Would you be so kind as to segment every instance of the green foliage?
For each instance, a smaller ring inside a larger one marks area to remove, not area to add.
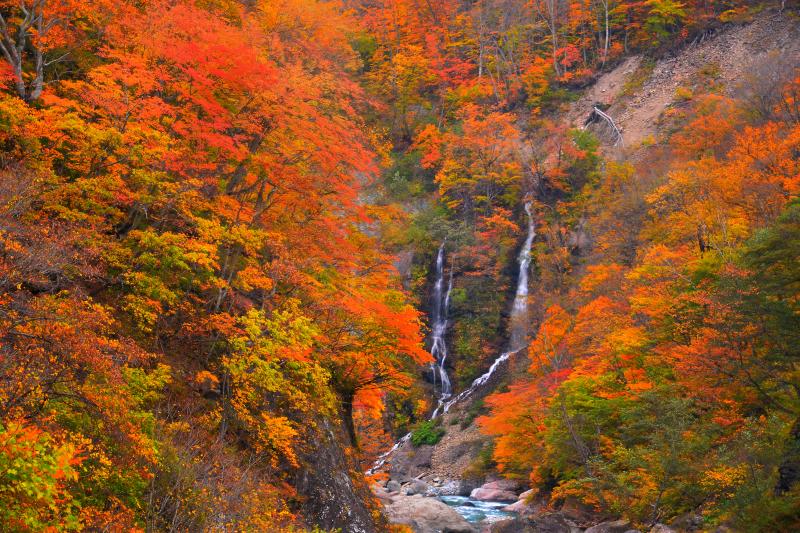
[[[673,0],[648,0],[644,3],[649,9],[649,13],[645,23],[646,27],[652,34],[655,39],[662,39],[667,36],[686,19],[687,15],[683,3]]]
[[[445,434],[445,430],[439,426],[436,421],[430,420],[417,423],[413,428],[411,436],[411,441],[414,446],[429,445],[434,445],[438,443]]]
[[[6,531],[78,530],[80,526],[77,515],[78,508],[67,489],[66,484],[77,479],[76,464],[80,463],[76,446],[69,444],[57,444],[50,434],[16,422],[10,422],[0,425],[0,521]]]

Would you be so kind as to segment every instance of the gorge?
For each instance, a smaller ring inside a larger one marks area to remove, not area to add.
[[[781,0],[0,0],[0,530],[16,533],[65,531],[337,533],[780,533],[800,530],[800,3]]]

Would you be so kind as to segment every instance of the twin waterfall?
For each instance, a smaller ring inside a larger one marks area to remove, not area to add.
[[[444,405],[443,412],[447,413],[451,406],[468,397],[478,388],[485,384],[502,364],[513,355],[525,347],[529,320],[528,306],[529,282],[529,269],[531,261],[531,249],[536,234],[531,202],[527,201],[524,206],[528,221],[528,230],[526,238],[518,256],[519,270],[517,288],[509,322],[509,349],[498,357],[492,364],[487,372],[475,379],[470,386]]]
[[[455,404],[470,396],[477,389],[486,383],[503,363],[525,347],[529,319],[528,308],[530,253],[536,235],[531,202],[527,201],[524,205],[528,223],[527,235],[518,256],[519,271],[517,279],[517,287],[509,322],[509,350],[500,355],[492,364],[487,372],[475,379],[470,386],[452,399],[452,385],[445,366],[448,354],[445,339],[448,322],[448,313],[453,280],[453,268],[449,272],[447,284],[445,289],[445,242],[440,247],[437,254],[431,318],[431,353],[434,358],[432,366],[435,393],[438,384],[438,404],[430,418],[434,420],[440,413],[446,413]],[[410,432],[395,443],[391,449],[379,457],[367,474],[373,474],[381,468],[395,451],[411,438]]]

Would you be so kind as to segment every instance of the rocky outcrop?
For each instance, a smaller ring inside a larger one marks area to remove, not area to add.
[[[418,495],[432,495],[432,488],[428,484],[423,481],[415,479],[405,485],[404,489],[404,493],[409,496]]]
[[[391,493],[378,485],[372,489],[384,505],[385,513],[390,523],[409,526],[416,533],[477,533],[477,530],[452,508],[436,498],[425,497],[420,494],[405,495],[400,492]]]
[[[315,434],[309,441],[314,443],[313,449],[309,448],[301,458],[303,468],[298,471],[295,484],[299,493],[303,498],[302,512],[309,524],[317,525],[326,530],[338,528],[347,533],[372,533],[386,530],[383,522],[377,522],[368,504],[371,500],[369,488],[363,480],[349,477],[348,472],[355,471],[356,466],[344,452],[345,430],[327,419],[322,419],[312,426]]]

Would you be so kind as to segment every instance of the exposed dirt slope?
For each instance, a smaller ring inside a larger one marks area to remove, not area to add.
[[[800,22],[791,15],[769,11],[757,15],[752,22],[741,25],[731,25],[704,39],[677,52],[674,57],[665,58],[653,63],[639,56],[631,57],[611,71],[600,77],[570,109],[567,118],[574,126],[581,127],[595,103],[608,105],[607,113],[613,118],[623,135],[624,145],[613,150],[618,157],[623,157],[646,142],[657,142],[664,111],[681,100],[680,91],[686,95],[706,89],[709,84],[721,85],[724,92],[733,93],[741,83],[747,83],[762,64],[773,61],[775,56],[789,58],[788,64],[800,65]]]

